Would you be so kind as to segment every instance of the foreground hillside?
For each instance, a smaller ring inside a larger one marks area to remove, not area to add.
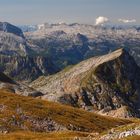
[[[133,121],[121,119],[117,119],[108,117],[104,117],[99,115],[82,110],[67,106],[61,105],[60,104],[46,101],[43,101],[39,99],[34,99],[30,97],[26,97],[14,94],[7,91],[0,90],[0,132],[0,136],[7,137],[9,136],[18,137],[19,135],[25,137],[33,137],[33,135],[39,136],[43,136],[47,135],[48,136],[53,137],[53,134],[48,134],[39,133],[41,134],[35,133],[30,133],[33,132],[57,132],[61,131],[63,133],[55,133],[54,135],[60,135],[85,136],[89,133],[83,133],[84,132],[100,133],[104,131],[106,131],[112,128],[128,124],[133,122]],[[70,130],[75,132],[69,132]],[[26,131],[30,132],[28,133],[24,132]],[[80,131],[82,132],[81,134]]]
[[[133,123],[128,124],[116,127],[114,130],[114,128],[106,131],[102,131],[102,133],[94,133],[73,131],[66,131],[52,132],[46,133],[42,132],[42,133],[37,132],[25,131],[21,131],[13,132],[6,134],[0,134],[0,138],[3,140],[13,140],[17,139],[30,140],[66,140],[139,140],[140,136],[140,120],[133,120]]]
[[[32,87],[43,93],[42,99],[46,99],[51,101],[55,101],[81,108],[91,111],[97,112],[103,114],[110,115],[116,117],[139,117],[139,113],[138,109],[140,108],[139,100],[140,102],[140,69],[137,65],[134,60],[125,49],[120,49],[106,55],[91,58],[80,63],[74,66],[68,68],[56,74],[47,77],[43,76],[31,83],[31,87]]]
[[[21,131],[19,132],[15,132],[4,135],[5,134],[0,134],[0,140],[15,140],[19,139],[26,140],[73,140],[77,137],[82,139],[83,137],[83,139],[87,138],[85,139],[89,140],[88,137],[90,134],[91,133],[82,132],[66,131],[62,132],[58,132],[44,133],[37,133],[26,131]]]
[[[135,119],[128,120],[124,119],[118,119],[107,117],[105,117],[79,109],[63,105],[56,103],[45,101],[39,99],[35,99],[30,97],[26,97],[14,94],[4,90],[0,90],[0,140],[15,140],[19,139],[28,140],[67,140],[65,139],[72,140],[78,139],[83,140],[111,140],[111,139],[115,140],[122,139],[127,140],[127,135],[129,140],[133,140],[138,140],[140,133],[140,121]],[[132,138],[129,136],[133,136]]]
[[[10,131],[23,130],[28,130],[42,132],[52,131],[57,130],[55,131],[62,130],[73,130],[90,132],[94,131],[96,132],[100,132],[119,125],[123,125],[127,123],[129,123],[129,121],[125,120],[109,118],[110,117],[105,117],[91,113],[78,109],[67,106],[61,105],[60,104],[51,102],[43,101],[39,99],[34,99],[29,97],[25,97],[13,94],[6,91],[1,90],[0,93],[0,115],[1,131],[4,130]]]

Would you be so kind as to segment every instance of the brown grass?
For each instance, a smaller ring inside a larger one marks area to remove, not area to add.
[[[126,138],[120,139],[123,140],[140,140],[140,136],[131,136]]]
[[[2,110],[4,111],[0,111],[0,126],[4,127],[9,129],[10,132],[14,132],[16,133],[11,133],[5,136],[3,136],[3,139],[8,137],[9,135],[11,139],[15,134],[18,138],[18,136],[23,135],[28,134],[27,136],[31,137],[32,136],[31,132],[29,133],[17,133],[15,132],[23,130],[19,127],[21,126],[14,127],[11,125],[9,125],[12,117],[14,114],[15,118],[14,119],[27,127],[28,132],[29,131],[33,130],[29,127],[31,126],[31,122],[27,122],[27,121],[20,118],[20,114],[16,111],[19,107],[22,111],[22,113],[32,117],[33,118],[41,118],[41,119],[49,117],[50,118],[59,124],[60,124],[66,127],[70,124],[74,125],[72,126],[83,128],[81,131],[83,130],[84,131],[88,130],[90,132],[99,132],[99,133],[118,126],[123,125],[130,123],[132,123],[132,121],[124,119],[116,119],[114,118],[101,116],[94,113],[92,113],[79,109],[57,103],[45,101],[39,99],[35,99],[30,97],[26,97],[14,94],[7,91],[1,90],[0,91],[0,105],[6,106],[4,107],[6,108]],[[43,134],[38,134],[38,136],[44,136],[44,132]],[[3,121],[1,120],[5,119],[8,121]],[[61,133],[55,133],[57,134],[55,135],[59,134]],[[66,133],[62,133],[63,135]],[[47,135],[49,134],[45,134],[45,136]]]
[[[7,134],[6,135],[2,134],[0,136],[0,140],[73,140],[74,137],[86,137],[90,134],[88,133],[82,132],[78,132],[68,131],[60,132],[44,133],[38,133],[27,131],[18,131],[20,132],[15,132]]]

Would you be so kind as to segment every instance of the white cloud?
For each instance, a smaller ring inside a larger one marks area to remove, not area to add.
[[[106,17],[100,16],[97,18],[96,17],[96,21],[95,25],[103,25],[103,24],[108,22],[110,20]]]
[[[134,19],[118,19],[119,22],[128,23],[133,23],[137,21]]]

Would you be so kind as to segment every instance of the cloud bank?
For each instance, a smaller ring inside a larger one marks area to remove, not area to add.
[[[118,19],[119,22],[126,23],[133,23],[137,21],[134,19],[129,20],[131,19]]]
[[[96,17],[96,21],[95,25],[102,25],[108,22],[110,20],[106,17],[100,16],[97,18]]]

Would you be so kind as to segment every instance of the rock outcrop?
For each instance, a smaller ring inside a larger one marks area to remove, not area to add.
[[[57,74],[47,77],[41,77],[32,83],[31,86],[43,93],[42,99],[45,99],[59,102],[86,109],[87,110],[96,112],[108,115],[114,111],[114,116],[125,117],[135,117],[133,116],[139,117],[139,113],[138,110],[140,107],[139,103],[140,99],[140,69],[135,62],[133,58],[129,55],[127,51],[123,49],[120,49],[112,53],[102,56],[89,59],[82,62],[71,68],[66,69],[62,71]],[[116,110],[120,109],[120,115]],[[117,115],[115,115],[116,111]]]

